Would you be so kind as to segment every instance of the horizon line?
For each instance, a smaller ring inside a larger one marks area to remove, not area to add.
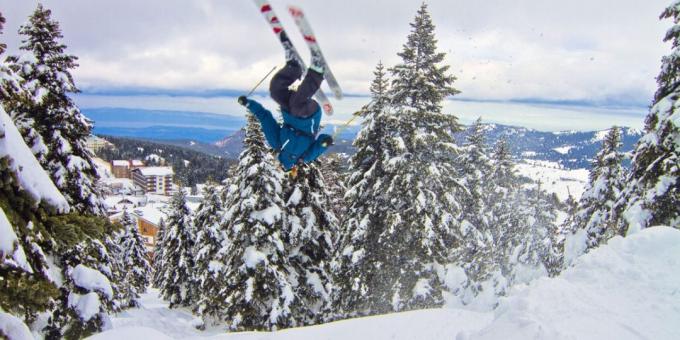
[[[552,99],[529,97],[521,97],[504,99],[461,97],[450,96],[445,99],[452,101],[465,102],[486,103],[540,105],[544,105],[562,107],[580,107],[597,108],[618,109],[643,108],[646,110],[650,108],[650,103],[635,100],[607,99],[602,100],[590,99]],[[119,97],[128,97],[151,96],[209,98],[218,98],[222,97],[235,98],[243,94],[243,90],[229,89],[168,89],[144,87],[130,87],[128,88],[86,88],[81,90],[77,95],[92,96]],[[347,93],[343,96],[350,98],[370,98],[369,94]],[[269,95],[268,91],[261,90],[253,93],[254,94],[265,97]]]

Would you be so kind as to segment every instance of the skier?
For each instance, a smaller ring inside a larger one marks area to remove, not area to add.
[[[323,71],[323,63],[319,57],[312,53],[312,62],[304,79],[295,92],[289,89],[290,85],[302,76],[302,68],[295,58],[291,53],[287,53],[287,62],[284,68],[275,74],[270,83],[270,95],[280,107],[283,123],[279,124],[274,118],[271,112],[266,109],[258,102],[243,96],[238,97],[238,102],[245,107],[258,118],[265,136],[270,146],[278,152],[278,158],[285,171],[292,171],[294,177],[297,165],[306,164],[315,160],[333,144],[332,136],[325,134],[318,135],[322,114],[322,110],[319,104],[311,98],[318,90],[324,78]]]

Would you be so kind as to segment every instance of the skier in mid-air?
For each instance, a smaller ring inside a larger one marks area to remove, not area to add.
[[[287,62],[284,68],[277,72],[270,82],[270,95],[280,107],[283,123],[279,124],[270,111],[266,109],[258,102],[241,95],[237,101],[258,118],[266,139],[272,148],[278,152],[278,158],[285,171],[295,170],[296,166],[309,163],[315,160],[333,144],[332,136],[325,134],[319,134],[322,111],[321,106],[311,97],[316,93],[324,79],[324,64],[320,57],[313,53],[311,64],[303,80],[295,91],[288,88],[297,80],[302,77],[303,70],[293,54],[286,53]]]

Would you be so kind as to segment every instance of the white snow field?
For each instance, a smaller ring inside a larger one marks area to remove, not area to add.
[[[578,201],[585,189],[589,176],[589,170],[585,169],[575,169],[573,170],[565,169],[556,162],[525,159],[516,164],[515,168],[518,174],[531,178],[532,180],[541,182],[541,187],[549,193],[555,193],[560,200],[564,201],[568,198],[570,194]]]
[[[626,238],[616,237],[607,244],[577,259],[573,266],[555,278],[541,278],[527,285],[515,287],[507,298],[502,298],[499,307],[492,311],[475,311],[459,308],[441,308],[346,320],[323,325],[272,332],[223,333],[219,328],[200,333],[192,327],[194,317],[188,311],[167,309],[167,304],[158,300],[155,289],[145,295],[142,301],[143,307],[127,311],[113,318],[113,329],[92,337],[99,340],[118,339],[133,340],[205,338],[235,340],[276,340],[349,339],[353,340],[410,339],[452,339],[461,340],[486,339],[680,339],[680,230],[664,227],[656,227],[643,230]]]

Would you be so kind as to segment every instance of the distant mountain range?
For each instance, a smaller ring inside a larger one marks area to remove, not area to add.
[[[520,127],[516,127],[494,124],[485,124],[488,144],[492,146],[501,136],[505,136],[511,146],[514,156],[519,159],[526,159],[543,160],[556,162],[568,169],[589,168],[592,160],[601,147],[602,140],[609,130],[583,132],[579,131],[546,132]],[[643,134],[640,130],[628,128],[622,128],[622,151],[628,152],[633,150],[635,144]],[[461,143],[465,141],[466,131],[457,136],[457,140]]]
[[[95,134],[129,137],[148,140],[184,147],[202,152],[227,158],[237,158],[243,147],[245,117],[232,116],[198,112],[159,111],[107,108],[99,109],[83,109],[84,114],[95,122]],[[511,145],[515,157],[557,162],[568,169],[589,168],[592,159],[599,149],[603,138],[607,131],[597,131],[583,132],[579,131],[545,132],[526,128],[492,124],[485,124],[488,144],[493,145],[501,136],[505,136]],[[352,142],[361,126],[350,126],[339,135],[331,152],[353,154]],[[623,151],[631,151],[642,133],[638,129],[622,128]],[[465,141],[466,131],[455,136],[461,144]],[[335,126],[329,125],[323,130],[327,133],[333,133]]]

